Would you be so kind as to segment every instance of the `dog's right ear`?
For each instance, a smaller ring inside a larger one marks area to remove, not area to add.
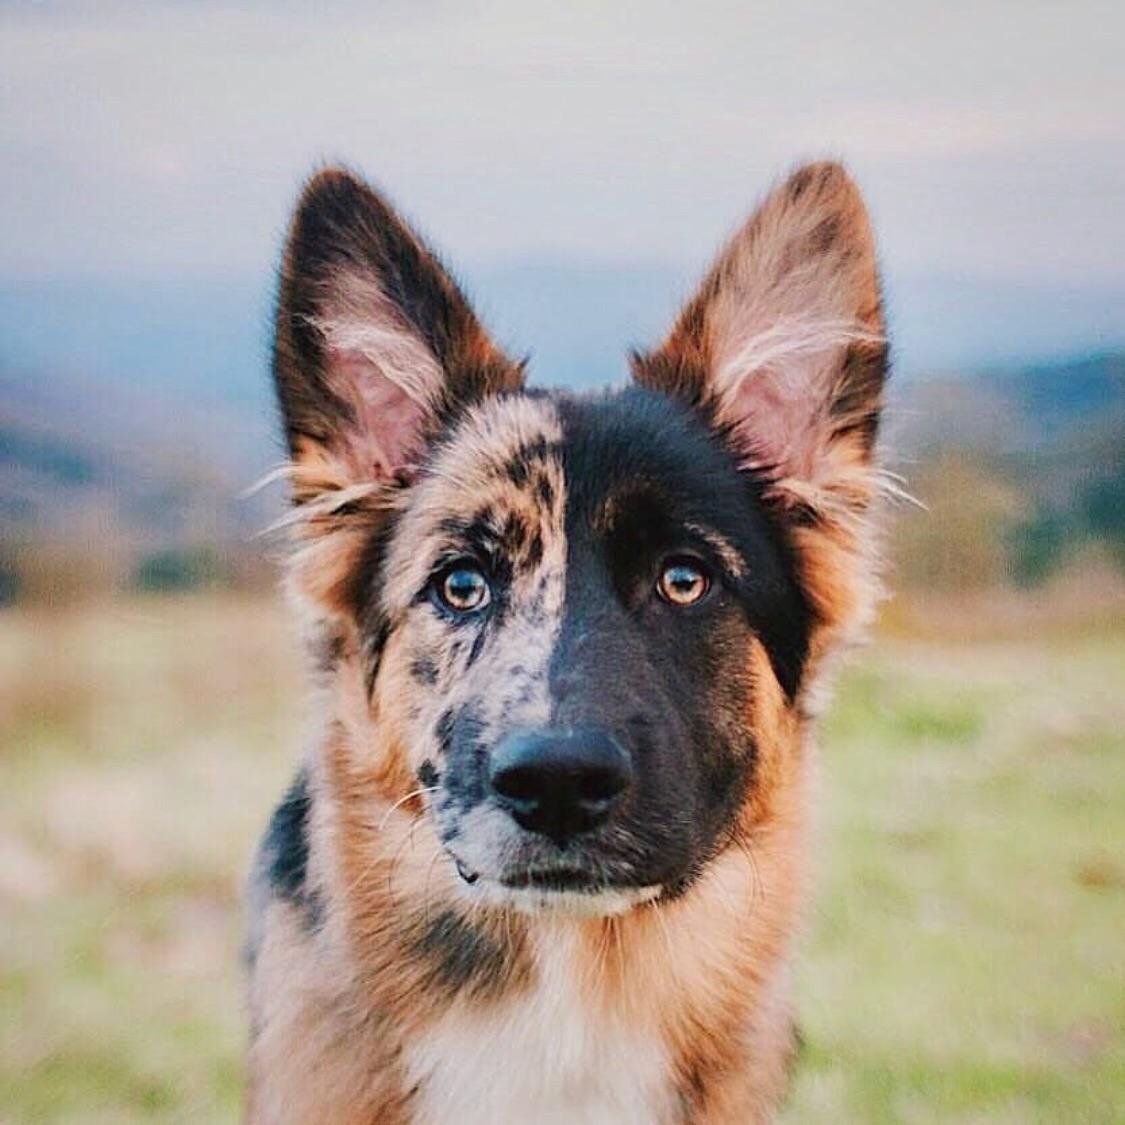
[[[356,485],[390,484],[408,477],[427,441],[444,418],[490,394],[520,387],[523,372],[494,346],[445,269],[378,194],[347,171],[328,168],[306,185],[293,220],[282,266],[274,352],[274,374],[294,470],[294,499],[300,503]]]
[[[360,595],[353,588],[361,559],[396,487],[409,481],[427,445],[446,420],[489,395],[520,388],[523,368],[507,359],[489,339],[458,288],[434,256],[375,191],[346,171],[328,168],[306,185],[292,223],[281,269],[273,368],[292,463],[289,472],[296,509],[292,520],[301,545],[291,570],[294,588],[331,613],[355,610]]]
[[[810,597],[821,621],[848,635],[870,617],[879,588],[873,578],[879,499],[888,484],[878,462],[876,443],[888,357],[875,248],[869,218],[858,188],[840,165],[828,162],[804,166],[772,192],[730,241],[662,345],[651,354],[634,356],[634,376],[642,385],[674,397],[704,413],[745,469],[764,482],[763,496],[790,531]]]

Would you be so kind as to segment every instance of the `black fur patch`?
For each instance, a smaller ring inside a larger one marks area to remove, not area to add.
[[[528,482],[533,465],[546,459],[558,455],[558,445],[548,441],[543,437],[523,446],[512,455],[502,468],[503,475],[519,488],[523,488]]]
[[[568,493],[567,534],[569,551],[581,553],[583,541],[589,542],[607,501],[614,506],[616,524],[597,546],[611,572],[625,575],[640,559],[650,563],[663,550],[674,550],[681,525],[691,523],[713,530],[733,546],[743,562],[744,578],[728,581],[729,592],[741,606],[748,624],[762,641],[781,684],[790,699],[796,694],[808,649],[813,612],[797,582],[795,559],[784,529],[762,498],[767,479],[738,468],[736,459],[698,416],[664,396],[634,388],[598,399],[562,404],[568,440],[564,447]],[[583,581],[570,574],[578,591]]]
[[[455,713],[446,709],[440,716],[435,726],[435,734],[441,754],[447,759],[450,752],[456,718]]]
[[[465,990],[478,994],[498,993],[503,990],[512,970],[510,951],[490,936],[475,927],[454,911],[446,910],[436,915],[425,924],[415,945],[414,953],[423,958],[432,966],[435,980],[452,995]]]
[[[554,507],[555,499],[555,490],[549,478],[546,474],[542,474],[537,480],[535,488],[535,495],[544,508],[549,510]]]
[[[310,929],[319,924],[321,908],[317,893],[308,883],[309,842],[308,821],[312,802],[306,770],[301,769],[271,818],[263,844],[266,877],[274,895],[301,908]]]
[[[349,601],[354,610],[362,639],[362,655],[369,694],[373,692],[384,648],[390,633],[390,624],[382,607],[382,600],[379,596],[386,556],[393,538],[397,523],[393,515],[388,514],[372,534],[349,584]]]
[[[420,658],[413,661],[410,669],[412,677],[426,686],[432,686],[436,684],[438,679],[438,669],[431,659]]]
[[[489,506],[468,517],[449,517],[441,521],[439,529],[448,540],[451,547],[487,567],[497,589],[503,590],[511,579],[515,560],[510,552],[517,547],[522,521],[514,516],[506,517],[502,523],[496,512]]]

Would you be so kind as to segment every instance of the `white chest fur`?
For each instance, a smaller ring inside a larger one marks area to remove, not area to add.
[[[674,1098],[666,1049],[657,1037],[593,1014],[565,940],[559,940],[540,952],[537,986],[512,1001],[480,1013],[467,1009],[454,1010],[407,1053],[411,1080],[420,1084],[417,1119],[420,1125],[506,1125],[525,1122],[547,1125],[662,1125],[670,1120]]]

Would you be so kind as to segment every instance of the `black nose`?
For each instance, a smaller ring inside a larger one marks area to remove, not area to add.
[[[627,753],[609,733],[595,730],[547,730],[512,734],[498,744],[491,758],[489,778],[497,798],[522,828],[548,836],[560,844],[575,835],[593,830],[605,822],[628,788],[632,771]]]

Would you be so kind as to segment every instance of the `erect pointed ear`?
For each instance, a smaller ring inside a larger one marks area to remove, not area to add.
[[[328,168],[306,185],[293,220],[283,261],[276,321],[274,373],[291,455],[295,463],[294,492],[297,502],[312,499],[325,490],[392,481],[407,476],[440,419],[490,394],[519,387],[523,372],[493,345],[447,272],[376,192],[346,171]]]
[[[825,619],[856,615],[841,604],[842,568],[869,541],[866,516],[881,479],[873,456],[888,360],[874,243],[860,192],[840,165],[822,162],[801,168],[771,194],[729,242],[664,343],[653,354],[633,356],[636,381],[697,406],[727,436],[743,466],[768,478],[767,496],[804,531],[833,531],[831,542],[798,532],[808,568],[818,575],[809,585]]]
[[[408,480],[427,444],[446,418],[492,394],[520,387],[523,372],[494,346],[449,275],[378,193],[346,171],[331,168],[316,175],[305,188],[292,223],[282,265],[277,311],[273,369],[290,452],[295,524],[301,546],[290,571],[295,589],[332,613],[354,611],[360,603],[361,560],[396,485]]]

